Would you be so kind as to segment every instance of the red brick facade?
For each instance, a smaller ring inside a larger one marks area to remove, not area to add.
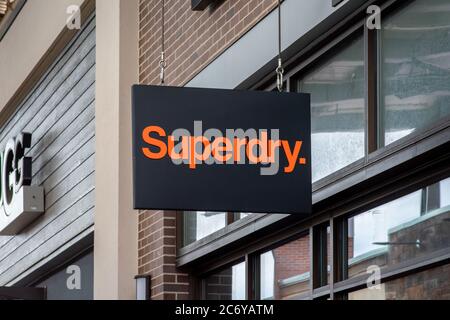
[[[139,267],[139,274],[150,274],[152,278],[152,289],[151,294],[153,299],[175,300],[176,299],[189,299],[190,295],[189,276],[180,272],[175,268],[176,250],[176,215],[174,212],[152,211],[148,211],[139,214],[139,231],[138,235],[139,239],[138,245]]]
[[[191,10],[191,0],[165,0],[165,39],[167,67],[166,76],[166,84],[171,85],[183,86],[228,47],[276,7],[277,0],[226,0],[218,1],[203,11],[195,12]],[[152,299],[182,299],[189,298],[191,293],[188,276],[175,268],[176,250],[176,218],[174,213],[158,211],[140,213],[139,222],[139,273],[144,274],[150,274],[152,278]],[[142,84],[159,84],[159,62],[161,50],[161,0],[140,0],[140,21],[139,58],[140,72],[139,79]]]
[[[288,243],[273,250],[274,260],[275,263],[274,268],[274,295],[275,299],[284,299],[291,295],[301,293],[309,289],[308,284],[302,285],[295,285],[290,288],[280,288],[280,281],[288,279],[297,276],[307,274],[310,270],[310,260],[309,249],[310,237],[306,236]]]
[[[450,300],[450,280],[449,276],[450,272],[450,264],[442,266],[430,269],[388,282],[386,283],[385,292],[385,299],[390,300]]]
[[[166,78],[168,84],[182,86],[192,78],[222,52],[271,11],[276,5],[276,0],[227,0],[217,1],[217,5],[212,4],[209,8],[199,12],[191,11],[191,0],[166,0],[165,11],[165,34],[166,58],[168,65]],[[155,0],[140,0],[140,7],[140,82],[146,84],[159,84],[159,60],[161,49],[161,1]]]
[[[275,249],[273,251],[275,262],[276,280],[280,280],[285,279],[305,273],[310,271],[310,267],[309,248],[309,244],[310,238],[307,236],[291,242]]]

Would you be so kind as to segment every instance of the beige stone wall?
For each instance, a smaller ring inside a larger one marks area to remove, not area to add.
[[[32,1],[27,1],[13,24],[0,42],[0,113],[4,110],[8,103],[29,78],[33,71],[37,68],[64,28],[66,24],[67,15],[66,10],[69,5],[82,5],[85,0],[34,0]]]
[[[94,299],[135,299],[135,285],[134,276],[138,274],[137,261],[137,228],[138,214],[133,210],[132,195],[132,151],[131,108],[131,85],[138,83],[138,0],[96,0],[97,27],[96,102],[96,188],[95,215],[94,256]]]

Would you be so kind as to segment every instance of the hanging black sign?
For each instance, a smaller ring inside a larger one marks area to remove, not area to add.
[[[311,210],[311,154],[310,99],[308,94],[170,87],[137,85],[133,87],[133,114],[134,200],[135,209],[218,211],[309,214]]]

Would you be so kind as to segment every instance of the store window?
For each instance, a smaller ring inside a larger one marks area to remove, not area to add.
[[[448,264],[403,277],[383,283],[378,287],[362,289],[348,294],[348,299],[351,300],[450,300],[450,265]]]
[[[418,258],[422,258],[437,253],[450,247],[450,178],[442,181],[383,205],[348,219],[348,276],[351,278],[361,274],[365,274],[369,266],[389,267]]]
[[[227,213],[225,212],[194,211],[185,211],[183,214],[183,245],[185,246],[203,238],[225,227],[227,223]]]
[[[311,93],[313,183],[363,158],[367,153],[390,144],[419,129],[428,127],[450,115],[450,8],[447,0],[416,0],[400,5],[388,5],[382,15],[382,30],[368,31],[365,35],[353,33],[346,39],[338,38],[326,53],[318,52],[319,58],[288,79],[290,90]],[[254,253],[241,252],[249,258],[249,280],[245,276],[245,264],[241,263],[220,271],[203,280],[203,294],[209,299],[245,297],[245,284],[248,280],[254,288],[250,295],[264,300],[311,298],[311,288],[314,298],[385,299],[418,299],[435,297],[449,299],[449,266],[444,264],[450,248],[450,179],[446,179],[369,210],[351,216],[338,214],[329,221],[322,221],[317,225],[308,225],[311,235]],[[350,292],[365,285],[369,266],[379,266],[384,277],[384,271],[390,271],[388,278],[383,278],[379,290],[367,289]],[[220,222],[208,231],[197,233],[197,221],[191,231],[194,240],[216,231],[237,220],[247,218],[247,214],[238,213],[230,220],[229,215],[217,213]],[[376,66],[365,65],[364,45],[369,49],[365,58]]]
[[[245,291],[246,287],[245,262],[241,262],[232,266],[210,275],[204,279],[204,292],[206,300],[244,300],[246,297]]]
[[[312,138],[312,174],[313,182],[325,177],[334,172],[364,157],[365,153],[365,105],[364,90],[365,86],[364,65],[364,45],[363,36],[361,35],[339,50],[332,56],[320,61],[316,67],[301,77],[297,84],[297,91],[311,94]]]
[[[309,293],[310,283],[310,263],[309,236],[303,236],[303,237],[285,244],[274,249],[263,253],[259,256],[260,266],[259,288],[260,292],[259,297],[263,300],[302,299]]]
[[[200,211],[183,211],[183,239],[182,246],[186,246],[204,238],[216,232],[237,221],[248,217],[263,214],[257,213],[240,213],[222,212]]]
[[[450,8],[447,0],[417,0],[383,20],[380,35],[381,69],[381,134],[381,145],[387,145],[411,133],[417,129],[425,127],[450,114]]]

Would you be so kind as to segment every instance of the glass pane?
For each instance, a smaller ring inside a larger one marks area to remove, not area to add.
[[[260,299],[298,299],[299,295],[304,294],[309,292],[310,267],[309,250],[309,236],[305,236],[297,240],[290,242],[275,249],[264,253],[260,255],[260,263],[261,267],[260,278]]]
[[[239,264],[232,267],[232,300],[244,300],[245,298],[245,290],[246,286],[245,281],[246,281],[245,270],[245,263],[243,262]]]
[[[448,264],[443,266],[438,267],[410,275],[381,284],[379,287],[367,288],[353,292],[348,295],[349,300],[450,300],[450,265]]]
[[[440,250],[450,248],[450,205],[449,201],[450,189],[450,178],[423,189],[348,219],[348,246],[349,266],[348,271],[349,277],[367,273],[367,267],[375,265],[381,268],[397,264],[414,258],[423,257]]]
[[[245,283],[246,279],[245,274],[245,262],[243,262],[223,270],[210,276],[205,279],[205,290],[206,300],[241,300],[245,299]]]
[[[203,238],[225,227],[226,225],[226,218],[227,214],[224,212],[201,212],[185,211],[183,215],[184,226],[183,243],[185,245],[187,245]]]
[[[381,138],[385,138],[384,145],[387,145],[409,134],[415,130],[429,125],[441,118],[450,114],[450,7],[447,0],[417,0],[410,5],[382,21],[381,40],[382,59],[381,66],[381,116],[384,120]]]
[[[335,55],[327,59],[300,80],[298,84],[298,91],[311,94],[312,136],[312,172],[314,182],[364,157],[365,149],[365,114],[364,85],[364,57],[363,40],[361,36],[341,50]]]

